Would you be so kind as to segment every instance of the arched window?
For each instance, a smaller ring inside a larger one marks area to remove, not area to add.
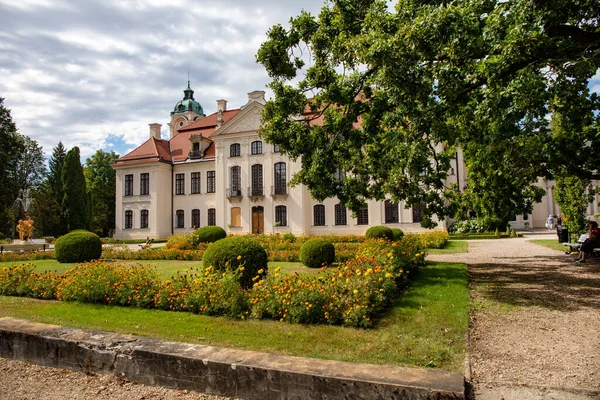
[[[390,200],[386,200],[384,204],[385,208],[385,223],[398,223],[399,221],[399,213],[398,204],[394,203]]]
[[[216,209],[214,208],[209,208],[207,212],[207,224],[210,226],[215,226],[216,224]]]
[[[251,154],[253,155],[262,154],[262,141],[255,141],[251,143]]]
[[[250,195],[255,196],[263,196],[263,166],[260,164],[256,164],[251,166],[251,176],[252,182]]]
[[[335,205],[335,225],[347,225],[347,213],[346,209],[343,204],[339,203]]]
[[[192,216],[192,228],[194,229],[198,229],[200,226],[200,210],[198,209],[193,209],[191,214]]]
[[[231,209],[231,226],[234,227],[241,227],[241,208],[239,207],[234,207],[232,208]]]
[[[314,226],[325,226],[325,206],[322,204],[318,204],[313,207],[314,219]]]
[[[140,227],[141,229],[148,228],[149,226],[149,221],[148,223],[149,211],[147,210],[141,210],[140,215]]]
[[[177,210],[176,213],[176,228],[184,228],[185,224],[184,223],[184,211],[182,210]]]
[[[363,208],[358,212],[357,219],[357,224],[360,225],[368,225],[369,221],[368,214],[368,206]]]
[[[133,227],[133,211],[129,210],[125,211],[125,224],[124,229],[132,229]]]
[[[274,194],[287,194],[287,188],[286,167],[286,163],[282,162],[275,163],[274,190]]]
[[[280,205],[275,207],[275,222],[277,226],[287,226],[287,207],[285,206]]]
[[[241,154],[240,145],[239,143],[235,143],[230,145],[230,157],[239,157]]]

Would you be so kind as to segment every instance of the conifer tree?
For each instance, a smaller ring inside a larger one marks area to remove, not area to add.
[[[61,208],[62,202],[64,195],[63,190],[62,171],[66,154],[66,149],[60,140],[58,146],[54,147],[52,155],[49,161],[49,167],[47,179],[47,183],[50,190],[51,199],[48,199],[48,206],[50,209]],[[66,222],[61,212],[58,216],[58,221],[51,225],[50,230],[47,234],[58,236],[67,233]]]
[[[79,147],[74,147],[66,153],[62,173],[63,190],[62,211],[63,218],[65,219],[67,230],[70,231],[77,229],[89,229],[89,217],[87,199],[88,199],[84,174],[80,159]]]

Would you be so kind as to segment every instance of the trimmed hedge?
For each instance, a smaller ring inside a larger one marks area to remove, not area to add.
[[[85,262],[101,258],[102,252],[102,243],[100,237],[91,232],[83,230],[75,230],[57,239],[54,246],[54,253],[57,260],[61,263],[66,263]]]
[[[395,241],[399,241],[404,236],[404,232],[399,228],[391,228],[393,235],[393,240]]]
[[[216,226],[206,226],[196,230],[193,235],[196,239],[198,243],[212,243],[227,237],[227,233],[223,228]]]
[[[327,240],[316,238],[318,239],[312,239],[304,243],[301,248],[299,256],[302,263],[309,268],[320,268],[324,265],[328,266],[333,264],[335,260],[335,248],[333,244]]]
[[[388,227],[384,226],[373,226],[367,230],[365,235],[366,239],[372,239],[383,238],[389,240],[394,240],[394,235],[392,229]]]
[[[212,266],[216,271],[236,270],[239,266],[242,273],[240,275],[240,284],[245,288],[251,287],[253,283],[266,274],[268,267],[268,260],[267,253],[257,241],[246,237],[232,237],[223,239],[211,244],[204,253],[203,260],[203,266],[205,270]]]

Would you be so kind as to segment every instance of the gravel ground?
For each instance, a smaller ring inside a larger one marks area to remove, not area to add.
[[[83,373],[40,366],[24,362],[0,358],[0,400],[83,400],[90,399],[123,400],[226,400],[226,398],[202,394],[190,391],[169,389],[147,386],[120,379],[112,375],[87,375]]]
[[[430,255],[427,260],[438,261],[463,262],[469,265],[470,291],[473,306],[470,317],[470,340],[469,347],[471,370],[476,399],[486,400],[497,399],[581,399],[600,398],[600,261],[596,260],[583,264],[572,263],[573,256],[528,242],[527,238],[469,241],[468,253]],[[556,235],[538,235],[529,238],[556,239]]]

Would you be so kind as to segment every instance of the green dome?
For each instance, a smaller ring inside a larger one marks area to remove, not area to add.
[[[202,106],[196,101],[195,101],[193,96],[194,92],[190,87],[189,80],[188,83],[188,87],[184,91],[184,98],[176,104],[173,111],[171,115],[180,113],[184,113],[190,111],[202,116],[205,116]]]

